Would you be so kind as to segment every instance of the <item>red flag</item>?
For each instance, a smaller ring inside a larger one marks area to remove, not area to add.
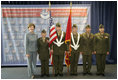
[[[71,21],[71,8],[70,10],[70,14],[68,20],[66,32],[65,43],[70,42],[71,42],[71,30],[72,26]]]
[[[71,21],[71,8],[70,10],[70,14],[68,20],[66,32],[65,43],[69,42],[70,45],[71,43],[71,30],[72,26]],[[68,68],[70,64],[69,55],[70,57],[69,53],[66,52],[65,59],[65,63]],[[70,50],[69,48],[71,54],[71,48],[69,44],[69,46]]]
[[[69,67],[70,65],[69,55],[70,54],[66,52],[65,61],[66,66]]]

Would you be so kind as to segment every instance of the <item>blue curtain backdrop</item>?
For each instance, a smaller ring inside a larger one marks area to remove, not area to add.
[[[103,24],[105,27],[105,32],[109,33],[111,36],[111,44],[110,55],[107,56],[107,58],[106,62],[112,64],[110,63],[115,63],[116,65],[117,61],[117,2],[115,1],[74,1],[71,3],[76,4],[91,4],[91,21],[92,33],[96,33],[98,32],[99,24]],[[49,2],[47,1],[2,1],[1,4],[4,5],[29,5],[31,4],[36,5],[45,4],[43,5],[48,5]],[[51,1],[52,6],[54,4],[68,4],[71,2],[67,1]],[[95,55],[93,55],[93,64],[95,64]]]

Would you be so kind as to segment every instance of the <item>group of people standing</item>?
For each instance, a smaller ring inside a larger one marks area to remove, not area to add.
[[[95,54],[96,56],[96,61],[97,71],[96,75],[100,75],[105,76],[104,74],[105,68],[105,63],[106,55],[110,54],[109,53],[110,45],[110,36],[109,34],[104,32],[104,27],[101,23],[99,26],[99,32],[95,34],[93,34],[91,33],[91,29],[90,25],[86,25],[84,33],[80,34],[77,31],[78,29],[76,24],[73,24],[72,28],[71,39],[71,44],[67,43],[66,45],[65,41],[65,37],[66,33],[61,30],[61,24],[59,23],[56,24],[56,29],[57,39],[50,45],[50,49],[49,46],[49,39],[50,38],[46,37],[46,31],[44,30],[42,30],[40,39],[36,33],[34,33],[35,27],[35,25],[31,23],[28,26],[29,33],[26,34],[26,55],[28,58],[28,69],[29,77],[34,78],[34,74],[36,67],[36,63],[37,53],[39,54],[39,58],[41,63],[41,77],[45,76],[45,75],[49,77],[49,61],[50,55],[49,57],[49,52],[51,52],[53,56],[53,62],[54,66],[55,76],[63,76],[63,71],[64,53],[67,52],[72,55],[70,57],[69,55],[70,63],[70,75],[74,75],[77,76],[77,67],[80,53],[83,57],[83,75],[90,74],[88,75],[92,75],[91,71],[92,59],[92,54]],[[70,47],[68,46],[71,46],[71,53],[68,52],[70,52],[69,49]],[[60,44],[60,45],[58,44],[59,42]]]

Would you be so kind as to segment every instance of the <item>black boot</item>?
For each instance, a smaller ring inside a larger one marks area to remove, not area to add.
[[[59,74],[59,76],[63,76],[63,74]]]
[[[87,73],[83,73],[84,77]]]
[[[92,73],[90,72],[88,72],[88,75],[92,75]]]
[[[41,74],[41,77],[44,77],[44,74]]]
[[[57,74],[53,75],[56,77],[59,75]]]

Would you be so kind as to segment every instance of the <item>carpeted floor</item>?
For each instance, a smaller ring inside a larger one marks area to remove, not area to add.
[[[89,76],[91,75],[85,75],[84,77],[82,73],[83,69],[82,65],[78,65],[78,75],[76,76],[70,76],[67,72],[67,68],[68,67],[64,66],[63,71],[64,74],[63,77],[58,76],[56,77],[53,76],[52,71],[52,67],[51,66],[49,67],[50,77],[45,77],[47,76],[41,77],[40,76],[40,69],[42,68],[38,67],[37,67],[36,71],[37,70],[35,74],[36,74],[35,77],[35,79],[117,79],[117,64],[109,64],[111,65],[106,65],[105,76],[98,76],[94,73],[96,73],[96,65],[93,65],[91,71],[93,75]],[[29,79],[27,73],[27,67],[2,67],[1,70],[1,78],[4,79]]]

